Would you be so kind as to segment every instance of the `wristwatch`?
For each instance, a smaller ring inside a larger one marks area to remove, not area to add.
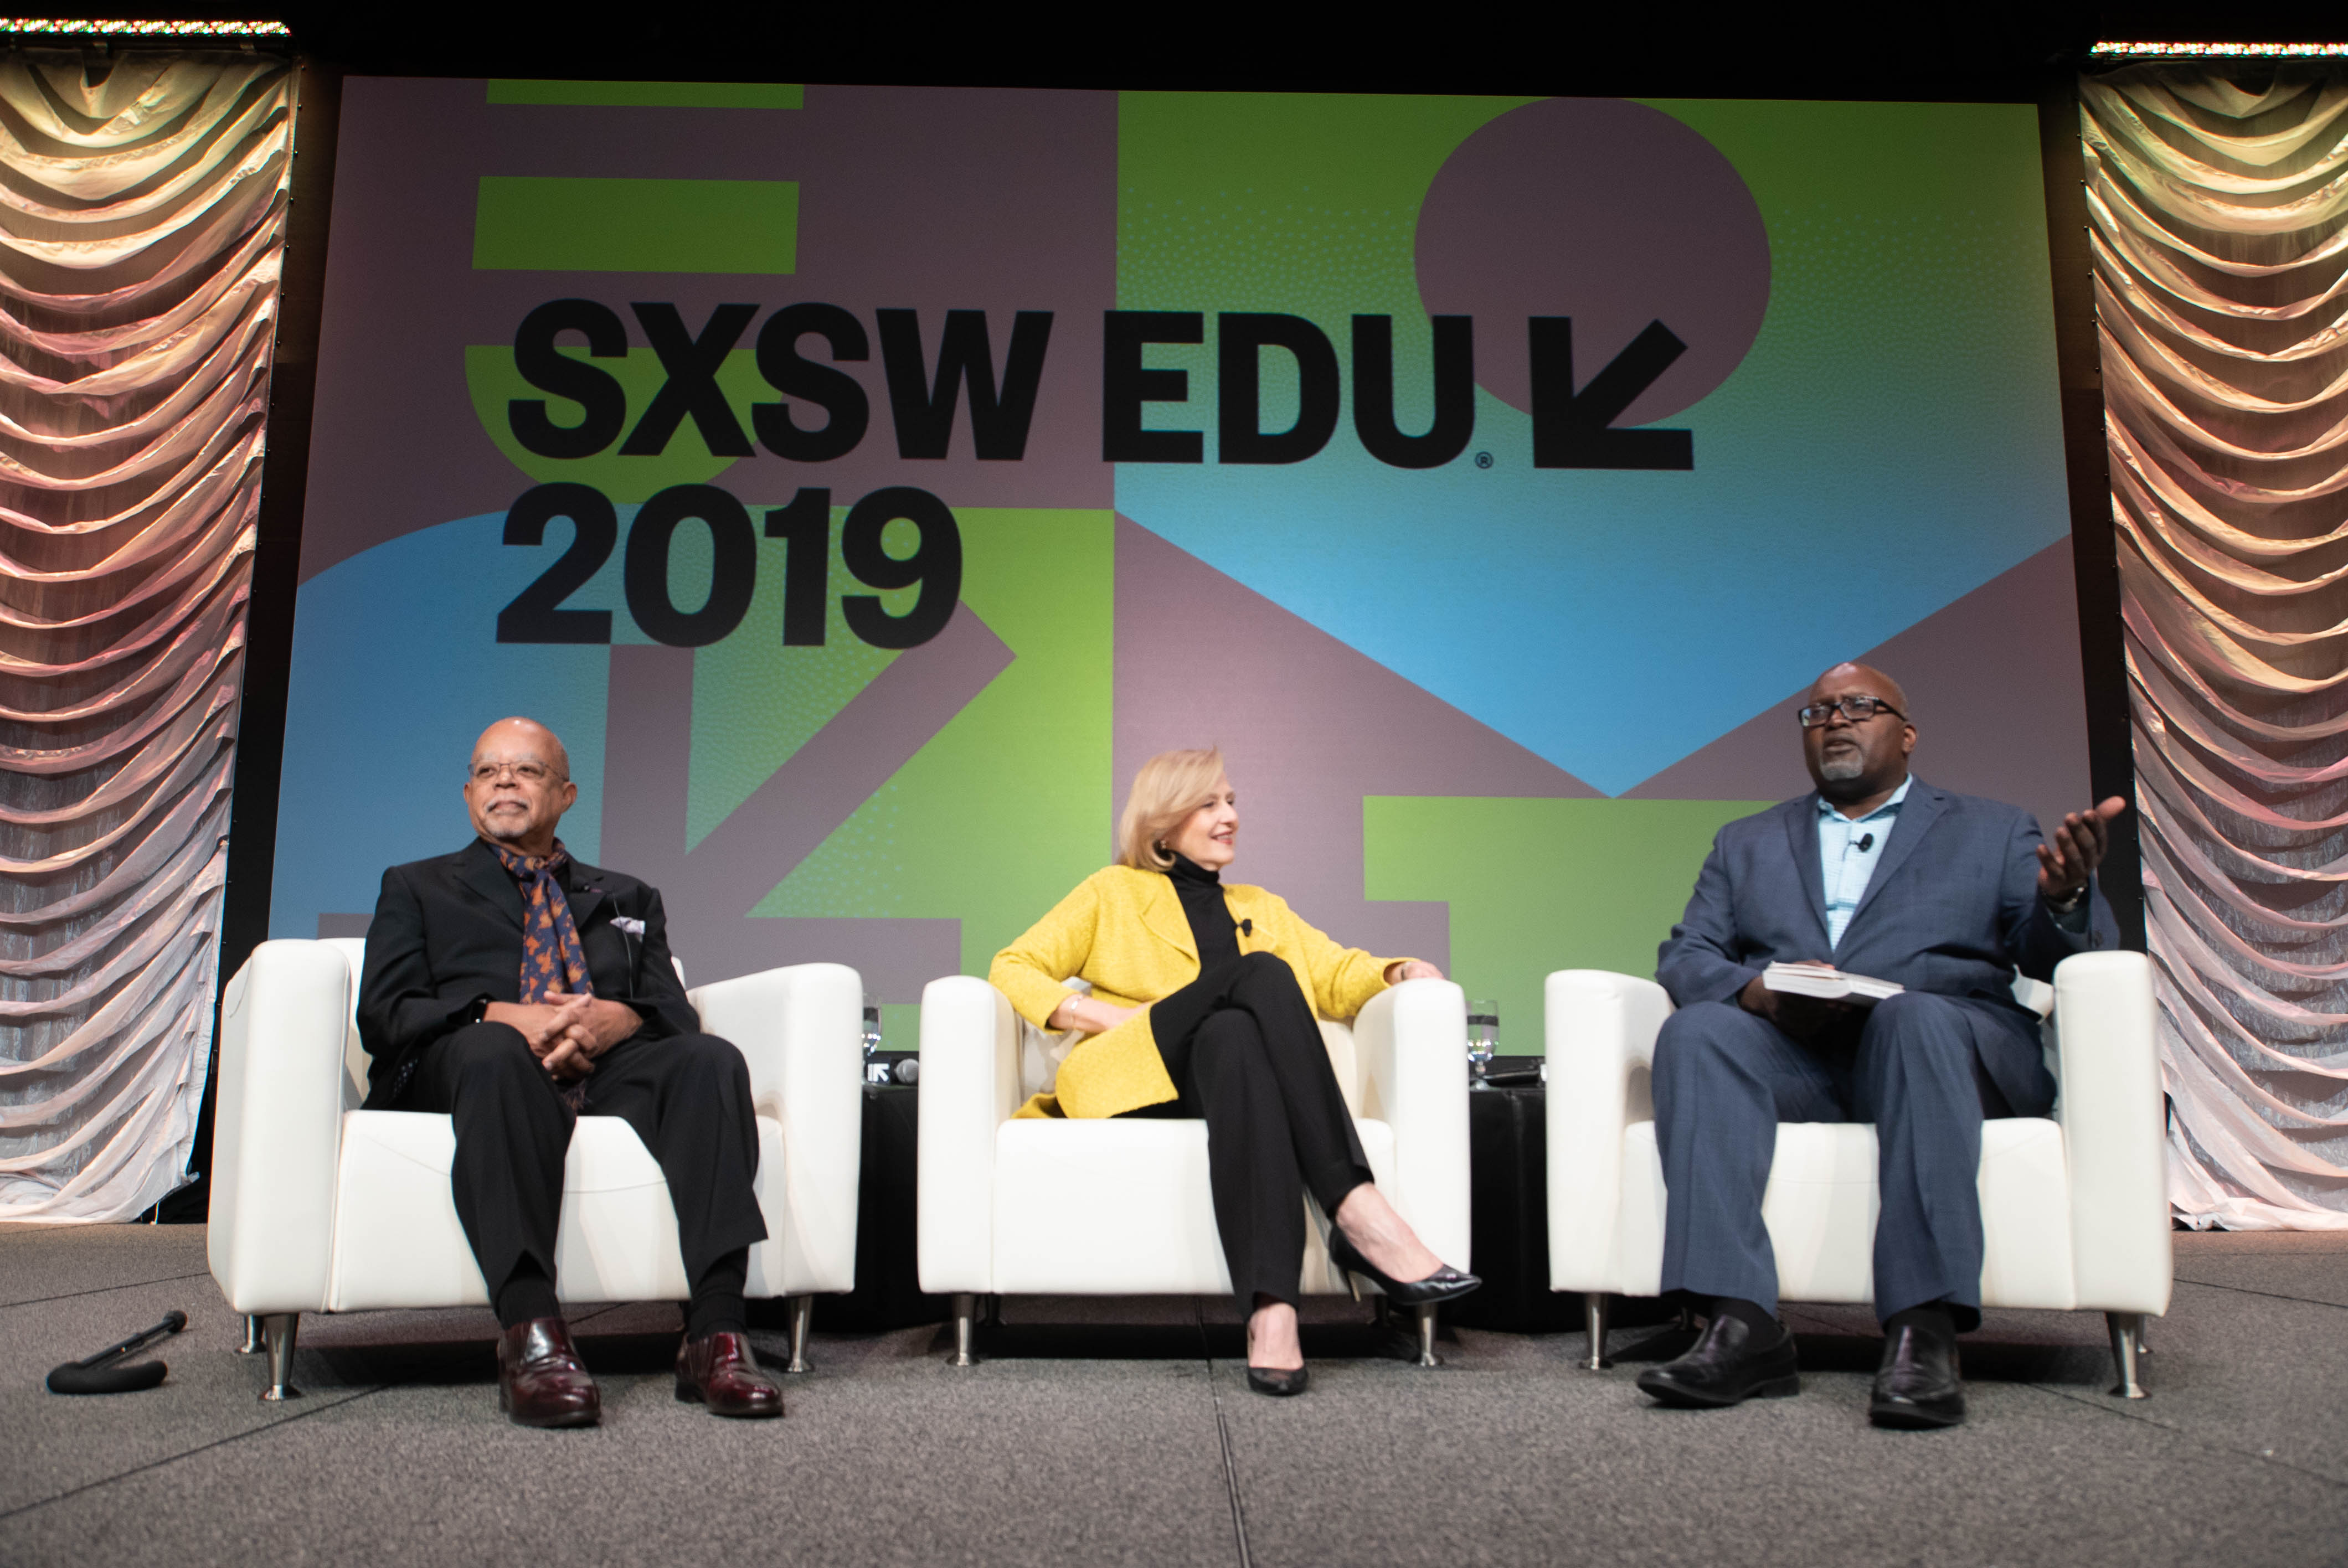
[[[2049,911],[2059,915],[2068,914],[2076,910],[2086,897],[2087,887],[2084,885],[2062,900],[2045,899]]]
[[[485,993],[471,999],[458,1017],[456,1024],[459,1027],[480,1023],[485,1020],[487,1009],[493,999]]]

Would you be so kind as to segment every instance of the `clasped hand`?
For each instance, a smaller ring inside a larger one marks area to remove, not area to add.
[[[642,1026],[642,1017],[623,1003],[592,996],[551,992],[544,1002],[525,1004],[493,1002],[485,1009],[485,1020],[508,1024],[520,1031],[543,1068],[559,1081],[572,1081],[593,1071],[593,1061]]]

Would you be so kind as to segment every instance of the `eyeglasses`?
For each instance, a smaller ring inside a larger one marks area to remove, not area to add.
[[[1801,728],[1809,729],[1825,726],[1837,711],[1853,724],[1865,723],[1882,712],[1904,719],[1906,715],[1881,699],[1866,695],[1851,695],[1838,698],[1828,702],[1806,705],[1797,711]]]
[[[470,777],[475,783],[487,784],[496,782],[509,773],[521,784],[535,785],[544,784],[553,777],[551,771],[544,766],[534,763],[499,763],[479,764],[471,769]]]

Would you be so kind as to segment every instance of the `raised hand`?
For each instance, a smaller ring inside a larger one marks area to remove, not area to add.
[[[2086,886],[2088,880],[2109,849],[2109,823],[2127,809],[2128,802],[2121,796],[2111,796],[2085,812],[2068,813],[2054,832],[2051,843],[2043,843],[2035,849],[2039,862],[2038,885],[2041,896],[2050,903],[2068,904]]]

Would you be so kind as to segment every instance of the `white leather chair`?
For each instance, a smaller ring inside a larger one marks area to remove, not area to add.
[[[2050,1116],[1986,1122],[1979,1182],[1985,1243],[1983,1306],[2105,1311],[2123,1398],[2143,1398],[2137,1370],[2144,1316],[2166,1314],[2172,1279],[2163,1108],[2148,961],[2140,954],[2096,951],[2061,963],[2053,984],[2017,979],[2016,997],[2044,1019],[2045,1052],[2059,1091]],[[1649,1085],[1655,1040],[1672,1003],[1654,981],[1601,970],[1562,970],[1546,979],[1548,1194],[1552,1289],[1586,1293],[1591,1368],[1604,1366],[1607,1295],[1660,1295],[1666,1197]],[[1875,1128],[1865,1123],[1781,1123],[1763,1206],[1785,1300],[1857,1304],[1872,1302],[1872,1242],[1879,1206]]]
[[[923,1291],[954,1296],[957,1365],[969,1365],[980,1298],[1008,1294],[1228,1296],[1232,1289],[1211,1208],[1204,1121],[1172,1119],[1012,1119],[1052,1054],[999,990],[982,979],[950,976],[925,988],[922,1022],[918,1194],[918,1266]],[[1465,999],[1459,986],[1445,980],[1413,980],[1375,997],[1353,1025],[1321,1024],[1333,1062],[1377,1184],[1430,1248],[1457,1267],[1470,1266]],[[1350,1281],[1330,1266],[1319,1227],[1308,1224],[1302,1286],[1307,1294],[1344,1294]],[[1418,1310],[1422,1365],[1432,1365],[1436,1309]]]
[[[451,1192],[454,1129],[448,1115],[361,1110],[368,1064],[353,1017],[364,944],[356,938],[265,941],[229,983],[222,1011],[208,1253],[211,1274],[232,1308],[258,1319],[270,1359],[269,1399],[285,1399],[300,1313],[488,1304],[488,1290],[458,1221]],[[852,968],[809,963],[704,986],[688,993],[705,1028],[738,1046],[748,1064],[760,1142],[757,1192],[770,1236],[749,1250],[748,1296],[792,1298],[792,1369],[802,1369],[811,1293],[852,1289],[861,1130],[860,979]],[[567,1303],[684,1299],[690,1294],[663,1172],[630,1126],[614,1116],[580,1118],[568,1151],[556,1258],[558,1296]]]

